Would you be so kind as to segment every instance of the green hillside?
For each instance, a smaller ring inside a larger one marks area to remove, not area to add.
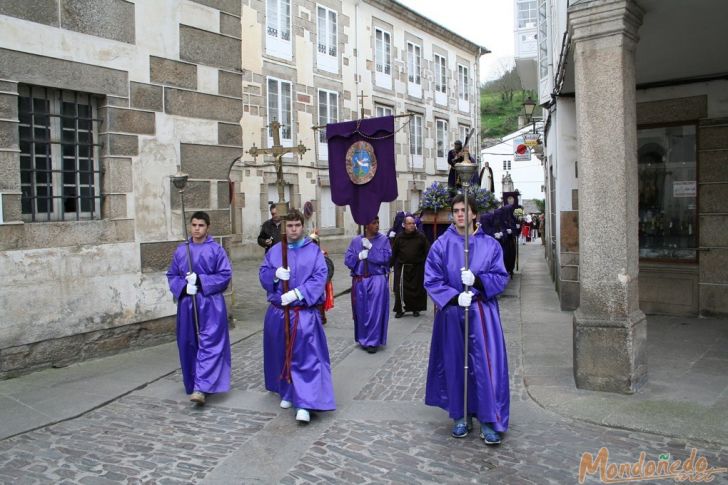
[[[487,87],[480,90],[482,138],[500,138],[518,129],[518,117],[523,111],[523,102],[530,94],[533,98],[535,93],[521,90],[515,91],[497,91]]]

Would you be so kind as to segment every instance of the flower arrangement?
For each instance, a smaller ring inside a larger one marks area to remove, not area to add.
[[[468,186],[468,198],[471,198],[475,200],[476,206],[479,213],[487,212],[496,209],[500,204],[499,200],[489,191],[478,186]]]
[[[522,208],[516,208],[513,212],[514,217],[518,220],[522,220],[523,216],[524,216],[524,212]]]
[[[433,182],[424,192],[420,204],[420,210],[429,210],[437,212],[450,206],[450,195],[446,184],[439,182]]]

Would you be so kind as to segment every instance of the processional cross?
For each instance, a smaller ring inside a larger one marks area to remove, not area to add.
[[[364,94],[364,92],[362,89],[361,94],[357,95],[358,99],[359,97],[360,111],[361,113],[360,118],[363,120],[365,117],[364,98],[369,96]]]
[[[279,216],[285,216],[288,212],[288,204],[285,200],[282,164],[282,156],[289,153],[298,153],[301,157],[308,149],[301,143],[295,147],[284,147],[280,142],[280,131],[281,125],[276,119],[268,126],[271,128],[273,139],[273,145],[269,148],[258,148],[254,145],[247,152],[255,158],[259,155],[263,155],[268,154],[273,155],[276,172],[276,181],[278,193],[278,200],[277,207]]]
[[[273,139],[273,144],[270,148],[260,149],[254,145],[247,152],[255,158],[260,154],[270,154],[274,156],[274,161],[276,169],[276,180],[278,192],[277,214],[281,217],[285,217],[288,213],[288,204],[285,200],[282,164],[282,156],[288,153],[298,153],[301,157],[308,149],[301,143],[295,147],[285,147],[280,144],[280,131],[281,125],[276,119],[268,126],[271,128]],[[286,351],[286,356],[282,376],[289,384],[292,380],[290,369],[291,360],[291,356],[290,316],[287,305],[284,305],[284,343]],[[286,223],[281,223],[281,258],[283,267],[288,267],[287,249],[288,245],[285,231]],[[288,281],[284,280],[282,285],[284,294],[289,291]]]

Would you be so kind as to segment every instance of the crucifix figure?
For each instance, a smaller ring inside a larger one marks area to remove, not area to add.
[[[289,153],[298,153],[301,157],[308,149],[301,143],[295,147],[285,147],[280,144],[280,132],[281,124],[275,119],[270,126],[273,138],[273,145],[269,148],[262,149],[258,148],[254,145],[247,152],[255,158],[259,155],[270,154],[274,156],[274,160],[276,171],[276,181],[278,193],[278,200],[277,207],[279,216],[284,217],[288,212],[288,204],[285,200],[284,189],[282,163],[282,156]]]

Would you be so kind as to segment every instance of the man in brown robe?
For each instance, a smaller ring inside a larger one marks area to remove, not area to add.
[[[414,216],[407,214],[404,219],[403,225],[404,231],[397,235],[394,240],[392,252],[392,263],[394,270],[395,318],[401,318],[407,311],[411,311],[415,317],[419,316],[419,312],[426,310],[427,302],[427,294],[424,288],[424,265],[429,249],[429,242],[423,233],[417,230]]]

